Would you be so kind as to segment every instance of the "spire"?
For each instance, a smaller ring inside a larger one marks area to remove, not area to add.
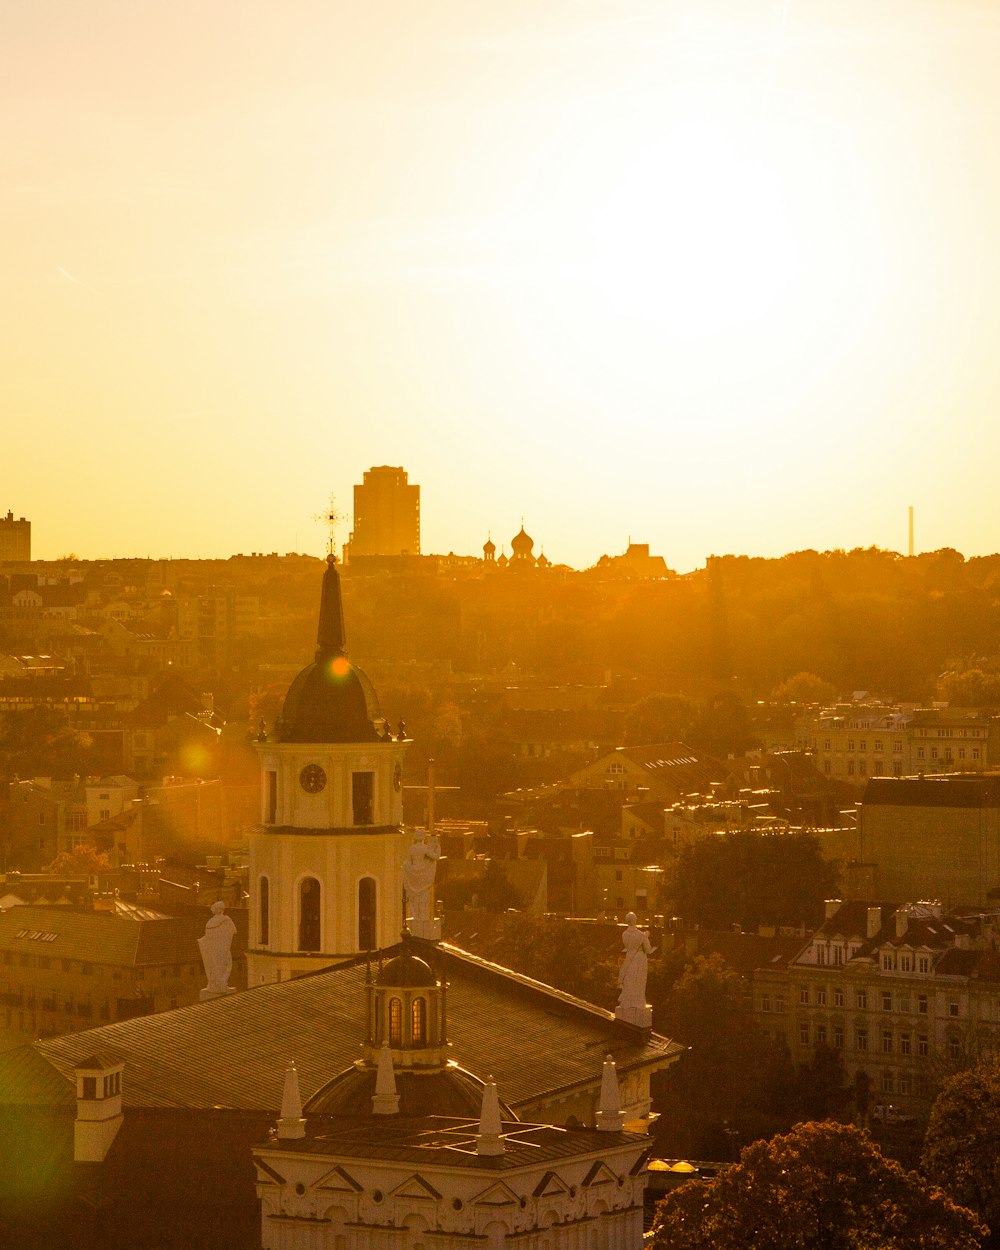
[[[305,1134],[305,1120],[302,1114],[302,1104],[299,1088],[297,1070],[293,1060],[286,1069],[281,1106],[281,1116],[278,1122],[277,1138],[284,1140],[303,1138]]]
[[[399,1096],[397,1092],[391,1053],[388,1042],[383,1042],[379,1056],[374,1095],[372,1101],[374,1115],[396,1115],[399,1111]]]
[[[503,1140],[497,1088],[492,1076],[490,1076],[484,1087],[478,1138],[477,1139],[477,1154],[491,1156],[503,1155],[505,1149]]]
[[[597,1116],[597,1127],[599,1131],[612,1132],[622,1131],[624,1124],[624,1115],[621,1110],[620,1095],[615,1062],[609,1053],[605,1058],[602,1075],[600,1101]]]
[[[336,568],[336,557],[331,553],[327,558],[327,567],[323,578],[317,644],[316,661],[346,654],[346,641],[339,574]]]

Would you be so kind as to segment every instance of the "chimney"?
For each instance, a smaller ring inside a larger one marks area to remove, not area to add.
[[[898,940],[904,937],[908,929],[908,912],[903,908],[899,908],[895,914],[895,935]]]
[[[286,1069],[281,1106],[281,1115],[276,1129],[279,1140],[299,1139],[305,1137],[305,1120],[302,1114],[302,1106],[296,1066],[293,1060]]]
[[[824,901],[825,916],[825,920],[830,921],[842,905],[842,900],[838,899],[828,899]]]
[[[615,1062],[609,1053],[605,1058],[602,1075],[600,1102],[596,1117],[598,1131],[613,1132],[621,1131],[624,1126],[624,1115],[621,1109],[619,1088]]]
[[[878,933],[881,927],[881,906],[868,906],[866,916],[866,937],[870,939],[874,938]]]
[[[484,1087],[479,1130],[477,1141],[477,1154],[487,1156],[498,1156],[503,1154],[505,1149],[503,1141],[497,1087],[491,1075]]]
[[[90,1058],[81,1062],[75,1069],[77,1093],[77,1110],[74,1128],[74,1161],[100,1163],[104,1161],[123,1122],[121,1084],[124,1062],[107,1056],[96,1054]]]
[[[396,1086],[391,1053],[388,1042],[383,1042],[379,1055],[374,1096],[372,1100],[373,1115],[395,1115],[399,1113],[399,1097]]]

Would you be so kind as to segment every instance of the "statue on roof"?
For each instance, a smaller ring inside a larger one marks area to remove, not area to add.
[[[624,954],[618,975],[620,993],[615,1013],[616,1017],[642,1027],[651,1027],[652,1021],[651,1009],[646,1002],[646,985],[648,966],[648,956],[653,953],[648,937],[637,927],[637,916],[633,911],[626,915],[627,926],[622,935]]]
[[[232,968],[232,942],[236,932],[236,927],[232,919],[225,914],[225,904],[221,899],[212,904],[212,915],[207,922],[204,936],[197,940],[208,984],[199,996],[204,998],[236,992],[228,983]]]
[[[412,842],[403,865],[403,881],[405,892],[407,921],[414,936],[426,936],[424,931],[432,922],[432,895],[436,872],[437,862],[441,854],[440,842],[436,835],[415,829]]]

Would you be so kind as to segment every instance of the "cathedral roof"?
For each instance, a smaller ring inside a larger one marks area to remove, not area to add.
[[[323,579],[315,661],[300,672],[289,689],[275,732],[279,741],[316,743],[373,741],[379,737],[374,723],[380,716],[377,698],[368,677],[347,659],[340,581],[334,557],[329,556]]]
[[[434,972],[424,960],[405,950],[386,963],[380,970],[376,979],[378,985],[388,987],[434,987],[438,982]]]
[[[424,1072],[398,1068],[395,1072],[395,1084],[399,1097],[399,1115],[404,1118],[431,1115],[462,1116],[479,1116],[485,1081],[453,1063],[442,1069]],[[373,1096],[375,1092],[376,1068],[359,1064],[346,1069],[318,1090],[304,1106],[304,1115],[328,1114],[359,1119],[380,1118],[373,1115]],[[508,1119],[517,1119],[508,1106],[501,1105],[501,1114]]]

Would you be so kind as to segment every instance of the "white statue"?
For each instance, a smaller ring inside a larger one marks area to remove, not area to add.
[[[403,878],[407,907],[407,919],[412,919],[420,925],[431,923],[432,892],[435,879],[437,862],[441,854],[440,842],[435,834],[426,835],[422,830],[415,830],[412,842],[403,865]]]
[[[236,926],[230,917],[225,914],[225,903],[220,900],[212,904],[212,915],[206,924],[205,933],[198,943],[208,984],[203,994],[227,994],[233,992],[228,983],[232,968],[232,942],[236,932]]]
[[[615,1015],[637,1024],[645,1023],[647,1015],[651,1019],[651,1013],[646,1003],[646,988],[648,957],[653,952],[648,937],[637,926],[637,916],[633,911],[626,915],[627,926],[622,935],[624,955],[618,974],[620,993]]]

